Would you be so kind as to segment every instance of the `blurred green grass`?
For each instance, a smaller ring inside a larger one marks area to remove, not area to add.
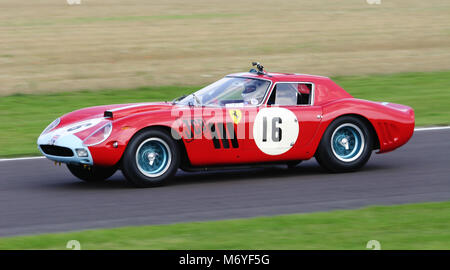
[[[444,71],[440,72],[420,73],[406,73],[383,75],[362,76],[334,77],[333,79],[345,89],[351,93],[354,97],[376,101],[384,101],[403,104],[410,106],[415,110],[416,126],[437,125],[446,125],[450,124],[450,71]]]
[[[192,92],[201,87],[167,86],[160,87],[142,87],[134,89],[120,89],[92,91],[88,90],[69,92],[29,95],[18,94],[10,96],[0,97],[0,156],[4,157],[37,155],[36,140],[42,130],[52,121],[59,116],[68,112],[88,106],[121,103],[170,100],[180,95]],[[414,108],[416,116],[416,125],[420,126],[431,125],[445,125],[450,124],[450,71],[442,72],[418,73],[408,73],[385,75],[334,77],[335,81],[355,97],[377,101],[386,101],[408,105]]]
[[[380,242],[382,249],[450,249],[450,231],[448,225],[450,221],[450,202],[441,202],[390,206],[377,206],[354,210],[341,210],[337,211],[231,220],[206,222],[183,223],[168,225],[161,225],[92,230],[76,232],[14,237],[6,238],[0,238],[0,249],[64,249],[68,240],[79,240],[82,249],[361,249],[366,249],[366,245],[369,240],[376,240]]]
[[[143,87],[134,89],[114,90],[105,90],[93,91],[85,90],[73,92],[67,92],[47,94],[26,95],[18,94],[4,97],[0,97],[0,156],[6,157],[15,156],[26,156],[39,154],[36,144],[37,138],[44,128],[52,121],[63,114],[86,107],[98,105],[170,100],[184,93],[188,93],[199,88],[172,86],[164,86],[162,87]]]

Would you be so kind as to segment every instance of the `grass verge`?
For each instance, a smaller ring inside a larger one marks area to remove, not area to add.
[[[450,202],[441,202],[390,206],[377,206],[354,210],[342,210],[338,211],[288,215],[219,221],[184,223],[169,225],[161,225],[92,230],[78,232],[50,234],[4,238],[0,238],[0,249],[64,249],[68,240],[79,240],[83,249],[366,249],[366,245],[369,240],[379,240],[382,249],[450,249],[450,231],[448,225],[450,221]]]
[[[132,89],[123,89],[90,91],[86,90],[82,91],[47,94],[25,95],[16,95],[0,97],[0,156],[5,157],[35,155],[39,154],[35,142],[40,133],[52,120],[63,114],[83,107],[107,104],[169,100],[179,95],[191,92],[201,87],[167,86],[165,87],[144,87]],[[416,113],[416,124],[420,126],[427,125],[441,125],[450,124],[450,71],[443,72],[417,73],[408,73],[384,75],[338,77],[334,78],[342,87],[358,98],[406,104],[414,108]]]

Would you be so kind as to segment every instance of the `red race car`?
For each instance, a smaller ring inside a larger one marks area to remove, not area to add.
[[[100,106],[82,109],[67,114],[55,120],[42,133],[37,141],[39,150],[50,160],[65,163],[75,176],[86,181],[102,181],[114,174],[120,168],[128,181],[139,187],[157,186],[169,182],[178,169],[191,170],[232,165],[243,165],[263,163],[284,163],[292,167],[300,162],[315,157],[323,167],[332,172],[344,172],[357,170],[367,162],[373,150],[383,153],[394,150],[407,142],[412,136],[414,129],[414,110],[407,106],[385,102],[378,102],[356,99],[327,77],[299,74],[267,73],[259,63],[253,63],[256,68],[246,73],[231,74],[193,93],[170,102],[143,103]]]

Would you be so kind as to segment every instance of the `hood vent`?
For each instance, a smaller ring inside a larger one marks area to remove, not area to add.
[[[108,110],[104,112],[104,117],[107,118],[113,118],[113,112],[112,111],[108,111]]]

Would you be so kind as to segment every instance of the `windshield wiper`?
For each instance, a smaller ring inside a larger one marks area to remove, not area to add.
[[[193,93],[191,94],[197,103],[201,106],[202,106],[202,103],[200,99]]]
[[[181,96],[176,98],[172,100],[172,105],[176,104],[177,102],[185,98],[186,96],[187,95],[183,95]]]
[[[173,100],[172,101],[172,105],[176,104],[177,103],[181,100],[186,98],[187,97],[192,96],[194,100],[194,104],[193,105],[191,104],[193,103],[189,102],[190,105],[189,106],[194,106],[196,102],[198,105],[202,106],[202,103],[200,99],[193,93],[192,94],[185,96],[187,95],[184,95],[180,97],[178,97]]]

